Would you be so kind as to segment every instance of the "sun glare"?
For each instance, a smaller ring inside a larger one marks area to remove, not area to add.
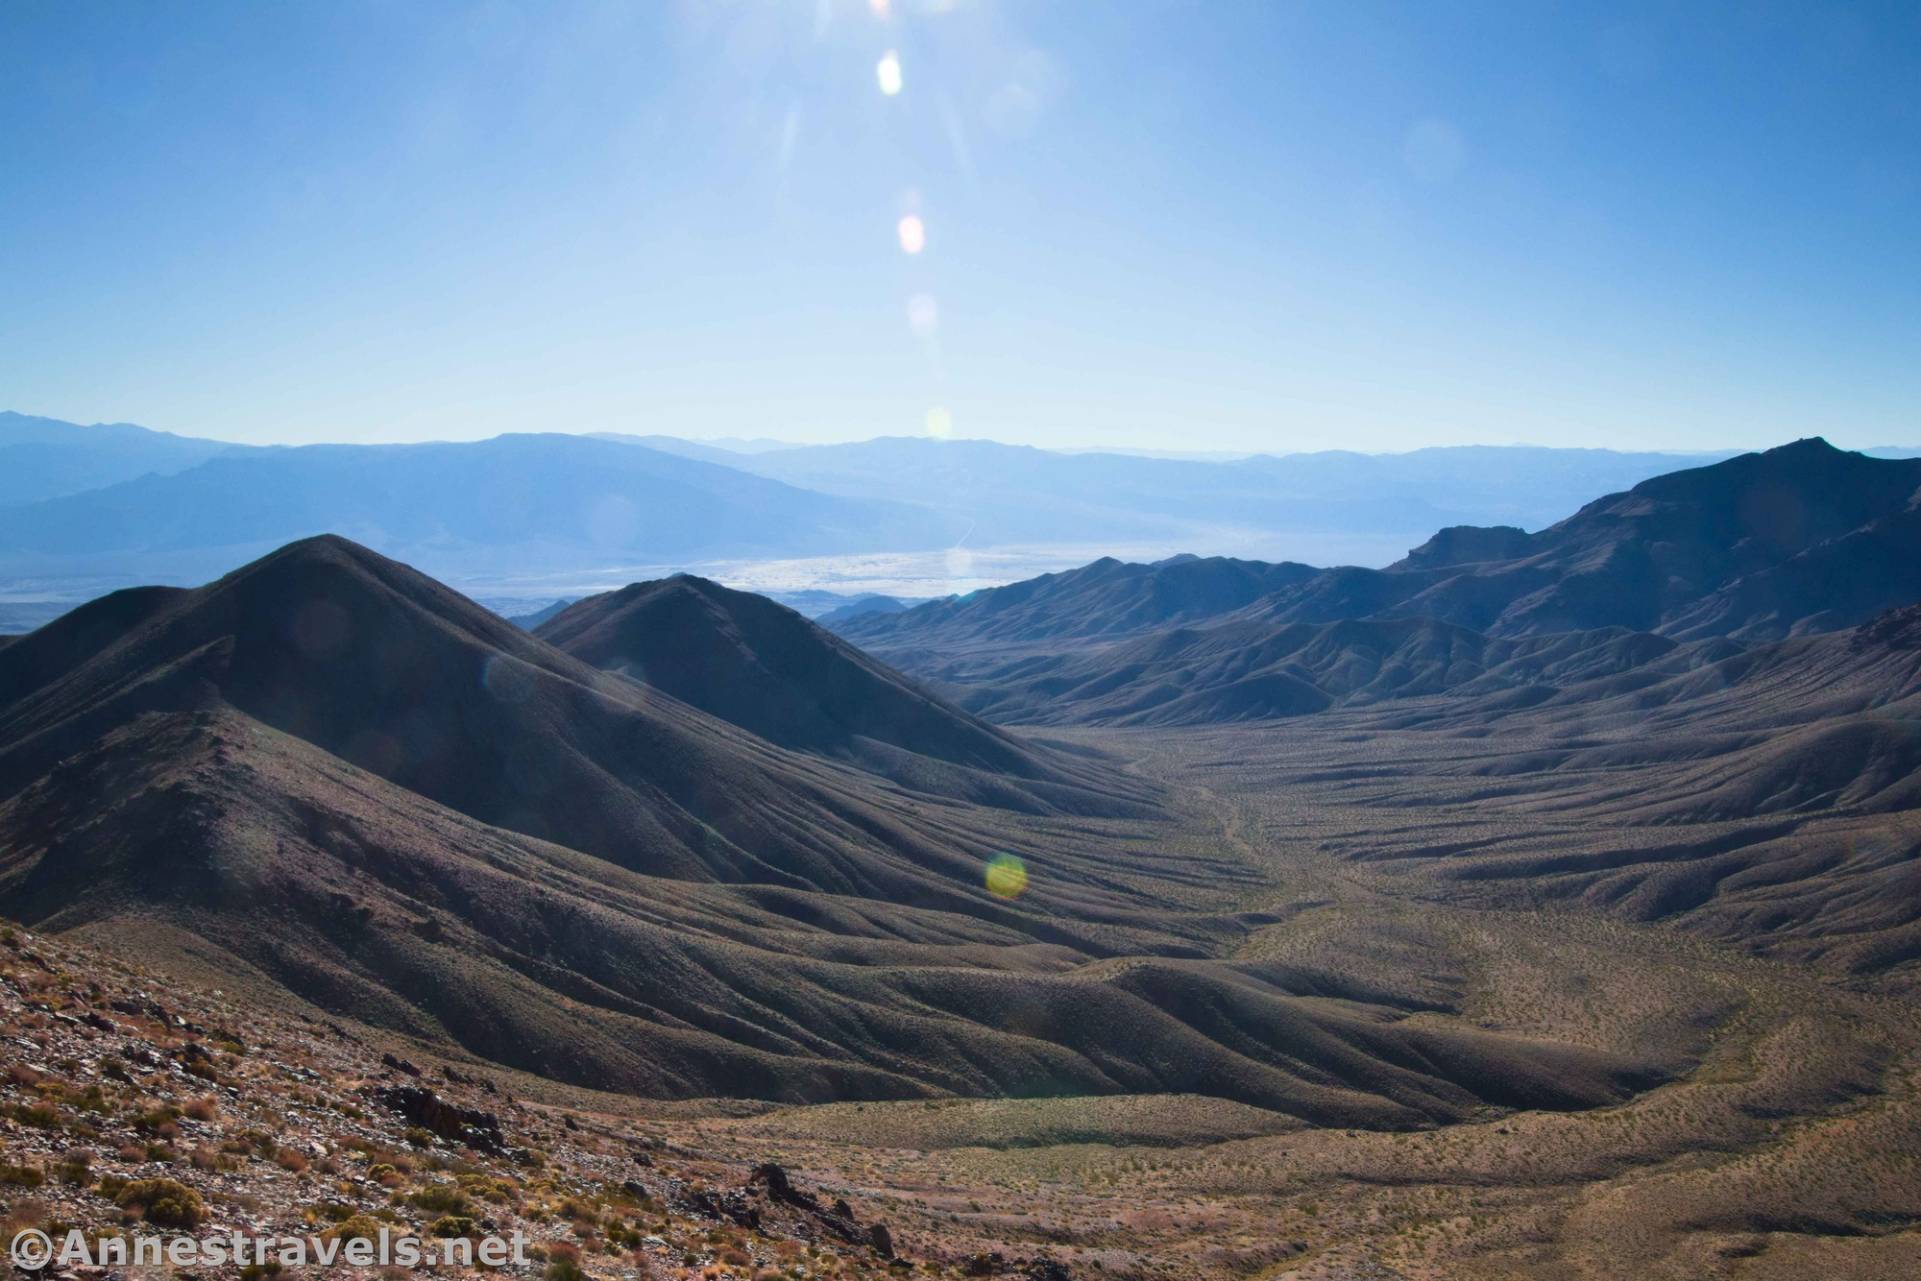
[[[897,54],[890,50],[877,63],[875,71],[878,86],[884,95],[891,97],[900,93],[903,86],[902,68]]]
[[[910,214],[902,217],[897,224],[897,234],[901,250],[910,255],[918,255],[926,246],[926,231],[923,222],[917,215]]]

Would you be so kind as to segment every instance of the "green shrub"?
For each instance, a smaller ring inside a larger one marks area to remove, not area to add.
[[[407,1196],[408,1203],[419,1209],[439,1214],[469,1216],[473,1214],[473,1203],[456,1185],[434,1183],[421,1186]]]
[[[160,1226],[190,1229],[198,1226],[205,1219],[205,1205],[198,1192],[172,1179],[158,1178],[140,1180],[127,1184],[115,1199],[123,1209],[139,1205],[146,1220]]]

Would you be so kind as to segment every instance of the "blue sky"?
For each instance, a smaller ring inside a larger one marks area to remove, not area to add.
[[[614,4],[13,0],[0,7],[0,407],[252,441],[459,439],[512,430],[607,430],[831,440],[934,430],[1051,446],[1192,449],[1405,448],[1474,441],[1682,448],[1757,446],[1815,432],[1854,446],[1921,439],[1921,4],[1259,3],[787,0]],[[919,218],[925,247],[903,253],[901,220]],[[890,50],[900,91],[882,91]]]

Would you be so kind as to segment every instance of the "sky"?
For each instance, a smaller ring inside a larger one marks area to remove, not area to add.
[[[460,439],[533,429],[828,440],[931,433],[1056,447],[1189,450],[1394,449],[1473,442],[1688,449],[1752,448],[1816,433],[1851,447],[1921,441],[1921,4],[1427,2],[1111,0],[655,0],[649,3],[392,0],[10,0],[0,6],[0,408],[254,442]]]

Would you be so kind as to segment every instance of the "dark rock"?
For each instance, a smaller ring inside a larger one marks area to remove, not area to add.
[[[750,1175],[750,1182],[765,1184],[771,1197],[777,1201],[788,1202],[794,1200],[794,1192],[788,1175],[784,1168],[776,1163],[768,1162],[756,1167]]]
[[[496,1155],[506,1154],[506,1145],[495,1114],[460,1107],[441,1100],[430,1088],[415,1086],[395,1086],[375,1089],[372,1093],[376,1100],[398,1113],[411,1123],[443,1138],[463,1143],[479,1151]]]
[[[400,1072],[411,1077],[419,1077],[422,1069],[403,1058],[399,1058],[391,1053],[383,1053],[381,1060],[382,1065],[388,1069]]]

